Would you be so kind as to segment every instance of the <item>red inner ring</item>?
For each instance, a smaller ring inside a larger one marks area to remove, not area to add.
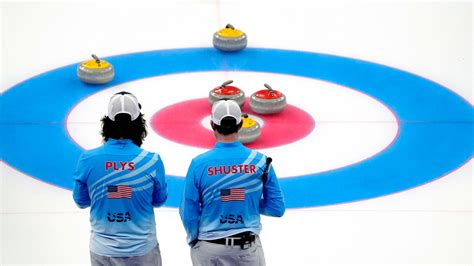
[[[207,98],[201,98],[177,103],[166,107],[160,110],[151,117],[151,127],[158,135],[175,142],[186,145],[202,148],[213,148],[216,142],[212,131],[202,126],[201,122],[205,117],[210,115],[211,107]],[[315,123],[312,117],[304,111],[294,106],[288,104],[283,111],[277,114],[272,114],[266,115],[254,113],[250,108],[249,103],[248,97],[242,109],[243,113],[253,114],[261,118],[264,122],[261,135],[256,141],[245,145],[250,148],[269,148],[288,144],[300,140],[309,134],[315,128]]]

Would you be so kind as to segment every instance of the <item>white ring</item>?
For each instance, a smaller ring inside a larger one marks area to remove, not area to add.
[[[91,149],[101,144],[99,119],[107,113],[108,100],[114,93],[125,90],[134,94],[142,105],[142,111],[149,123],[152,115],[161,109],[176,103],[192,99],[207,97],[209,91],[224,81],[233,78],[235,86],[244,90],[247,96],[262,88],[265,82],[287,95],[288,103],[308,112],[315,120],[315,129],[304,138],[287,145],[259,150],[273,158],[276,171],[280,177],[290,177],[327,171],[353,164],[374,156],[392,143],[398,132],[398,122],[393,112],[377,100],[358,91],[335,84],[297,76],[255,72],[220,72],[216,71],[178,74],[159,76],[118,85],[99,92],[85,99],[72,109],[67,120],[67,129],[72,139],[85,149]],[[158,152],[163,159],[167,174],[180,176],[184,176],[191,159],[207,150],[177,143],[157,135],[149,125],[149,134],[144,143],[143,148]]]

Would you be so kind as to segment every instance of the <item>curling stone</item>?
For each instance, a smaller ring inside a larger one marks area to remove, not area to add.
[[[247,37],[245,33],[241,31],[234,28],[231,24],[227,24],[226,27],[216,32],[213,37],[213,45],[216,49],[227,52],[231,52],[238,51],[244,49],[247,45]]]
[[[236,101],[239,105],[241,108],[244,104],[245,100],[245,95],[243,91],[238,88],[234,86],[228,86],[234,81],[232,80],[228,80],[218,87],[215,88],[209,92],[208,100],[211,105],[216,101],[225,99],[232,100]]]
[[[285,107],[287,103],[286,100],[286,96],[282,93],[278,91],[272,89],[267,83],[263,85],[268,89],[261,90],[251,95],[250,100],[250,106],[252,110],[256,113],[263,114],[273,114],[281,112]]]
[[[93,59],[84,62],[78,65],[77,70],[77,75],[80,80],[86,83],[95,84],[103,84],[108,82],[112,80],[114,76],[114,69],[112,65],[106,61],[99,59],[96,55],[92,54]]]
[[[255,141],[260,137],[261,133],[261,127],[259,123],[251,118],[246,114],[242,114],[242,127],[239,131],[238,133],[240,142],[245,144],[247,143],[251,143]]]

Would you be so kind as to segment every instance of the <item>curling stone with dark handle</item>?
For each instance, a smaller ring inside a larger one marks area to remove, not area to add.
[[[272,89],[269,84],[263,84],[267,89],[262,90],[258,91],[251,95],[250,100],[250,106],[252,110],[256,113],[263,114],[275,114],[281,112],[287,106],[286,97],[283,93]]]
[[[99,59],[96,55],[92,54],[93,59],[86,61],[78,65],[77,70],[77,75],[80,80],[86,83],[93,84],[103,84],[109,82],[113,79],[114,75],[114,68],[109,62]]]
[[[220,86],[213,89],[209,92],[208,100],[211,105],[216,101],[226,99],[228,99],[236,101],[239,105],[241,107],[244,105],[245,101],[245,93],[241,90],[238,88],[234,86],[230,86],[230,84],[234,81],[230,80],[229,80],[220,85]]]
[[[234,28],[231,24],[227,24],[226,27],[214,33],[213,40],[213,45],[216,49],[227,52],[233,52],[241,50],[247,47],[247,37],[245,33],[241,31]]]
[[[239,131],[238,133],[240,142],[245,144],[247,143],[251,143],[255,141],[260,137],[261,133],[261,127],[259,123],[250,117],[246,114],[242,114],[242,127]]]

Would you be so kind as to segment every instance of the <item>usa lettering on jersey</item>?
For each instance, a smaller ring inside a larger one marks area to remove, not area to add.
[[[221,224],[229,223],[230,224],[244,224],[244,220],[242,215],[238,214],[239,215],[233,214],[223,215],[221,214],[219,220]]]
[[[256,165],[250,164],[251,165],[243,164],[240,164],[236,165],[228,165],[212,166],[208,167],[208,176],[219,175],[225,174],[229,174],[246,173],[244,174],[252,173],[256,173]]]
[[[132,220],[131,214],[129,212],[121,213],[122,212],[116,213],[109,213],[111,212],[107,213],[107,218],[109,222],[119,222],[117,223],[127,222]]]

